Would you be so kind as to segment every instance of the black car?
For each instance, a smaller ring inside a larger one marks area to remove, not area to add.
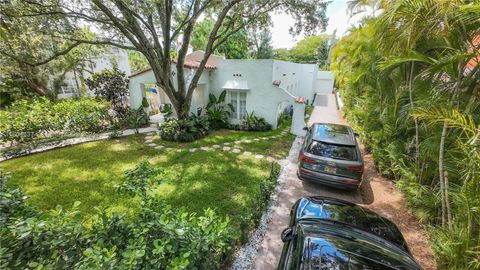
[[[344,189],[357,189],[361,184],[364,167],[363,158],[358,144],[356,140],[356,135],[353,130],[349,126],[327,123],[315,123],[309,128],[305,128],[307,132],[304,142],[299,154],[299,158],[298,175],[301,180],[316,182],[321,184]]]
[[[412,256],[400,231],[391,221],[371,211],[346,201],[325,197],[304,197],[297,201],[292,208],[289,227],[284,230],[281,235],[284,245],[278,269],[315,269],[322,270],[333,269],[338,270],[349,269],[376,269],[380,270],[401,269],[421,269]]]

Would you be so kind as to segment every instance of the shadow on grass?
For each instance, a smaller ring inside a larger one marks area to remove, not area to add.
[[[13,172],[10,184],[17,185],[24,189],[30,197],[29,202],[34,206],[42,210],[53,209],[57,204],[69,208],[76,201],[81,201],[80,211],[86,217],[94,213],[94,206],[108,207],[110,212],[125,212],[129,215],[134,215],[139,206],[138,200],[116,192],[114,186],[122,182],[123,172],[144,160],[149,160],[152,164],[163,168],[165,181],[155,191],[155,195],[162,197],[169,203],[177,207],[185,207],[188,211],[202,213],[205,208],[213,208],[221,216],[226,215],[230,216],[234,224],[239,224],[241,215],[253,209],[253,198],[259,191],[259,182],[268,176],[270,165],[266,160],[258,160],[229,152],[216,151],[174,152],[159,151],[145,145],[142,135],[123,138],[94,142],[49,151],[15,159],[0,163],[0,168]]]

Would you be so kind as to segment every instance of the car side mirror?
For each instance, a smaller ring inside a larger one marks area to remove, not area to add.
[[[306,126],[302,128],[304,129],[302,130],[308,131],[310,129],[308,128],[310,127]]]
[[[361,136],[357,133],[354,133],[355,138],[356,137],[360,137]]]
[[[284,229],[281,234],[281,238],[282,242],[285,242],[291,240],[293,237],[293,232],[292,228],[289,227],[289,228]]]

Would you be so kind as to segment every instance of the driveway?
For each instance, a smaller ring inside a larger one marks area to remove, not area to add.
[[[297,199],[306,195],[319,195],[333,197],[342,199],[363,205],[392,220],[402,232],[414,256],[424,269],[436,269],[432,250],[428,246],[428,238],[416,219],[408,212],[404,198],[391,181],[380,176],[375,169],[371,155],[365,153],[365,177],[361,188],[355,192],[338,190],[314,184],[304,182],[298,179],[296,174],[298,153],[302,142],[302,138],[297,138],[293,144],[286,170],[286,177],[281,182],[276,205],[272,211],[272,217],[267,226],[266,233],[261,243],[254,261],[252,268],[262,270],[276,269],[283,245],[280,236],[282,230],[288,226],[290,209]],[[318,95],[314,103],[315,107],[308,123],[309,125],[315,122],[322,122],[343,124],[347,123],[337,109],[334,94]]]

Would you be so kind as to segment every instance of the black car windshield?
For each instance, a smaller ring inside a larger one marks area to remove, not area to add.
[[[355,146],[340,145],[327,143],[313,140],[307,149],[307,152],[318,156],[330,158],[334,159],[349,160],[357,160],[357,155]]]

